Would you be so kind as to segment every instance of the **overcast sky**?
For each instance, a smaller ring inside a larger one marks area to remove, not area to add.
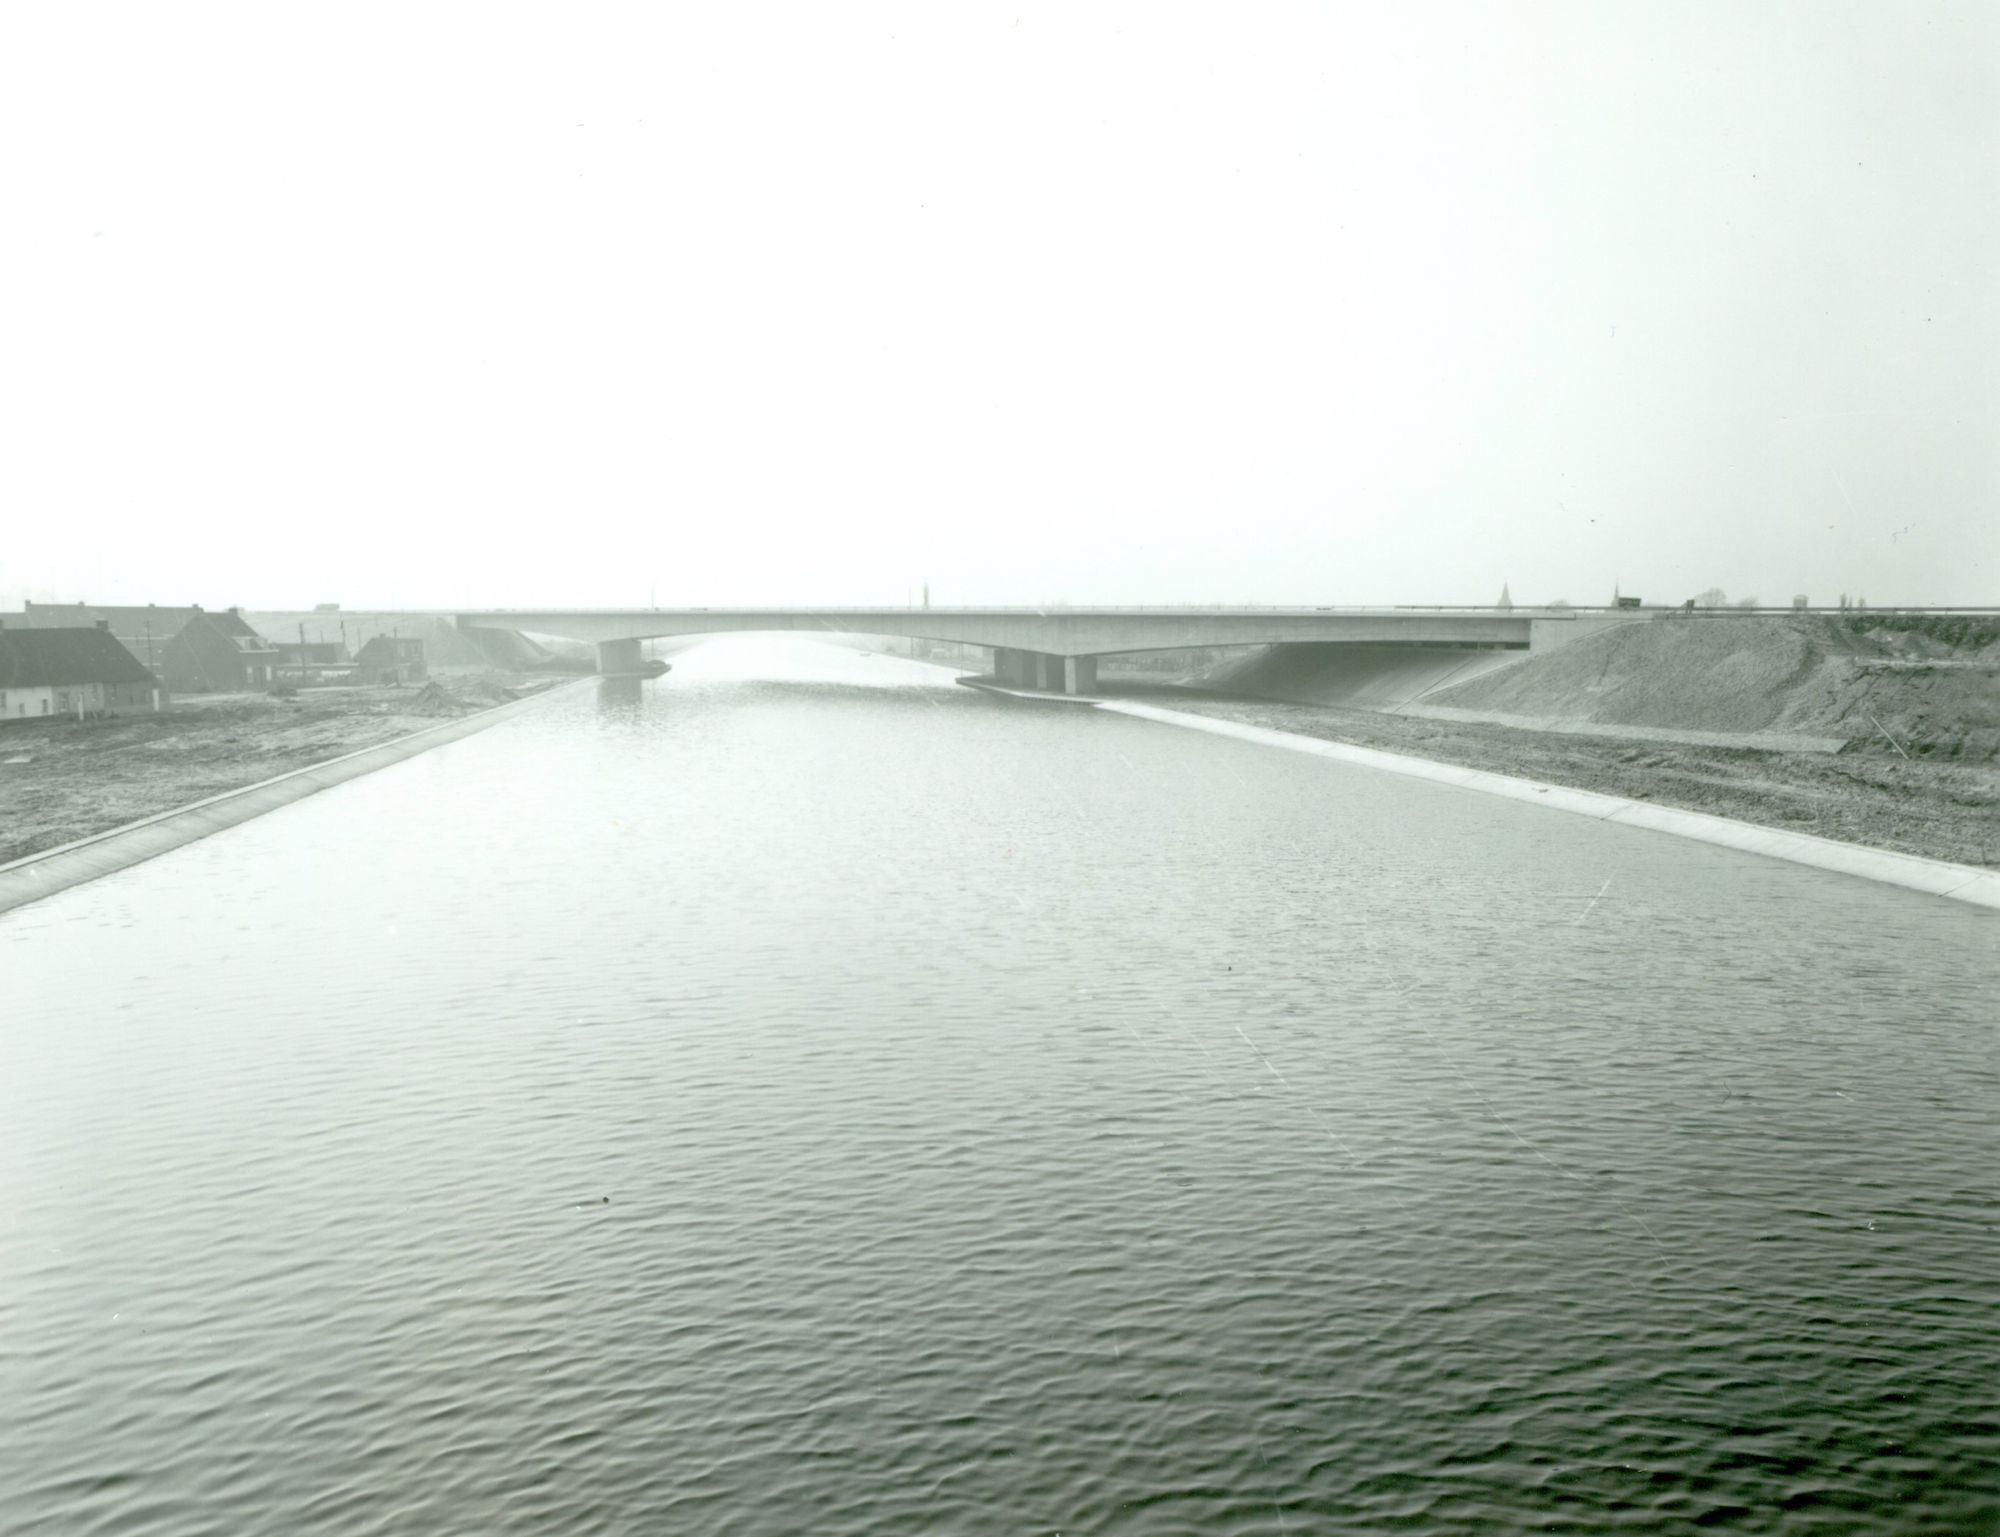
[[[13,0],[1,19],[0,594],[253,606],[898,602],[928,580],[936,602],[1368,602],[1607,601],[1613,586],[1664,602],[1713,586],[1772,602],[1857,592],[1875,603],[2000,603],[2000,101],[2000,7],[1972,4],[1517,3],[1264,6],[557,4],[123,5]]]

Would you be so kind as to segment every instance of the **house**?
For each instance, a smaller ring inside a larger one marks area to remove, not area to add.
[[[212,614],[199,606],[49,604],[32,602],[25,603],[22,622],[33,628],[95,628],[102,625],[167,687],[176,691],[235,691],[270,686],[276,654],[234,607]],[[199,621],[207,627],[191,635],[187,632]]]
[[[106,628],[10,627],[0,631],[0,723],[72,715],[78,717],[152,713],[162,708],[163,694],[155,678]]]
[[[400,684],[424,681],[429,677],[422,638],[378,634],[361,647],[354,659],[359,682],[380,684]]]
[[[160,669],[164,683],[176,692],[240,691],[267,688],[273,683],[278,650],[252,629],[235,608],[222,613],[197,612],[162,649]]]
[[[92,629],[104,624],[125,649],[157,675],[161,670],[166,646],[181,629],[203,610],[198,606],[117,606],[37,603],[29,600],[17,622],[26,627],[39,628]]]

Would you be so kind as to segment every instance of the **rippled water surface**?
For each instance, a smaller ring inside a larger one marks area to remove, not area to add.
[[[1970,1531],[2000,1520],[2000,1017],[1994,915],[1890,888],[1153,723],[979,697],[911,664],[763,642],[690,653],[636,705],[589,692],[0,921],[0,1528],[19,1533],[1134,1533],[1577,1530]]]

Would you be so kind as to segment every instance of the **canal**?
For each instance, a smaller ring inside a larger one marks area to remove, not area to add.
[[[912,662],[748,639],[684,654],[670,677],[601,701],[580,689],[530,715],[0,919],[0,1521],[17,1533],[1101,1533],[1661,1529],[1968,1531],[2000,1517],[2000,972],[1994,914],[1857,880],[1149,722],[979,696]]]

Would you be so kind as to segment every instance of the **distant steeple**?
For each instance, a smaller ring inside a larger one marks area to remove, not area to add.
[[[1513,607],[1508,585],[1503,582],[1503,589],[1496,606],[1503,610],[1509,610]]]

